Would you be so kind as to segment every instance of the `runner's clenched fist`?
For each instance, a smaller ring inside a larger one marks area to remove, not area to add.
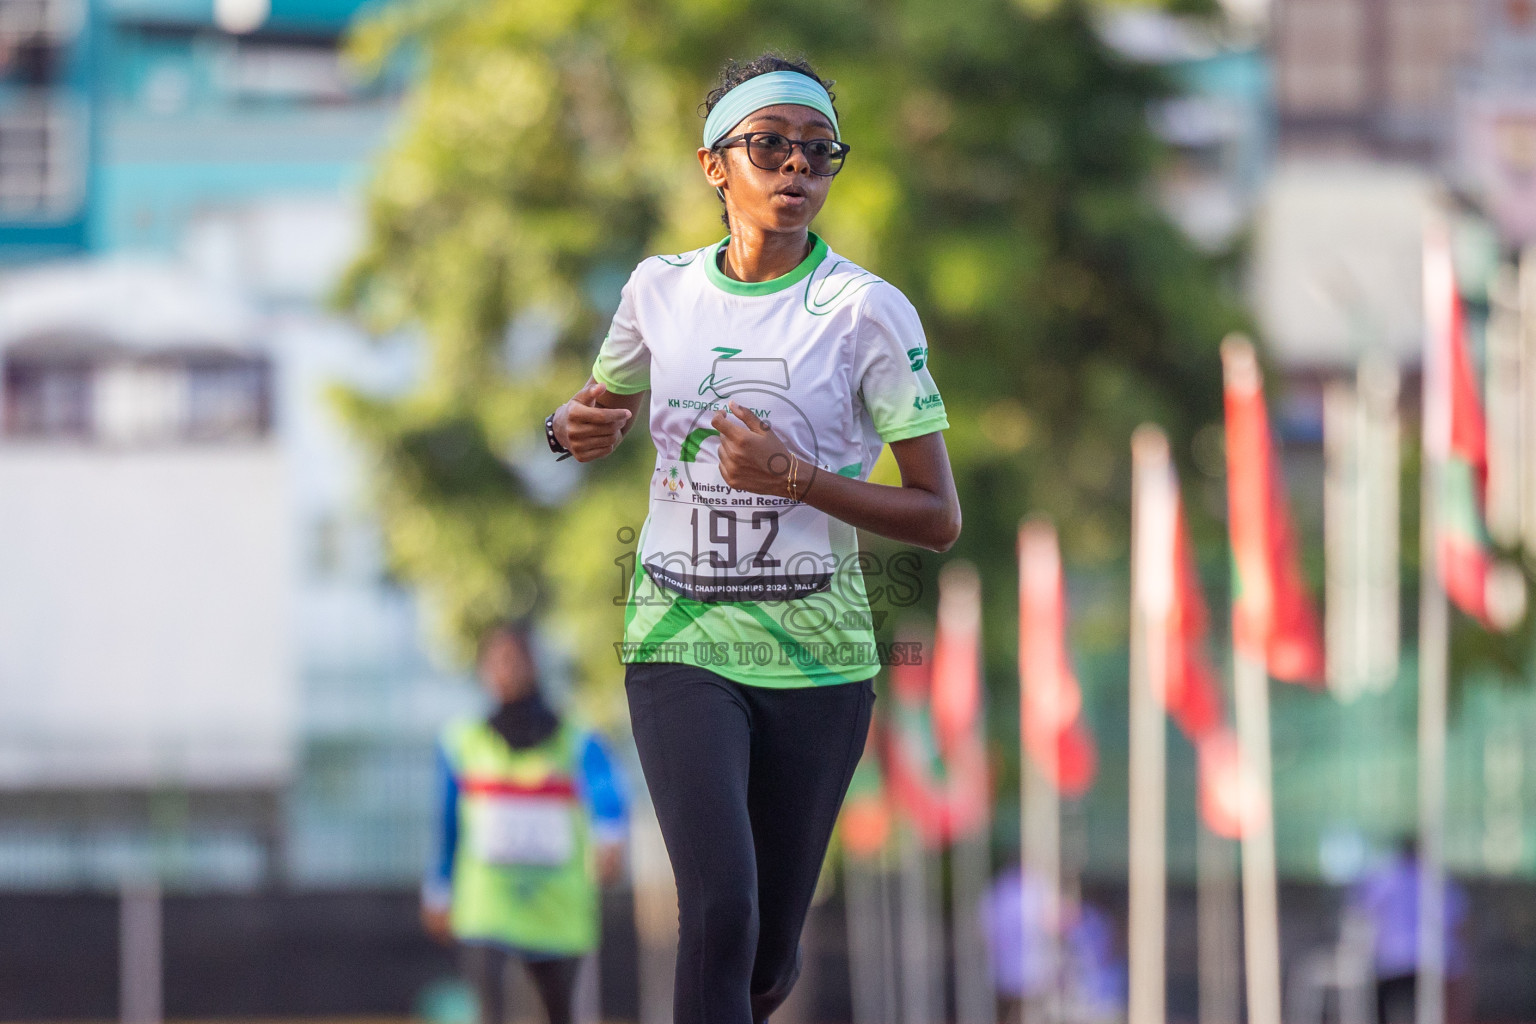
[[[723,410],[717,411],[710,422],[720,436],[719,462],[722,479],[735,488],[761,494],[785,495],[792,458],[796,458],[769,425],[750,409],[732,400],[728,404],[729,411],[735,415],[736,421]],[[807,460],[799,459],[797,492],[802,495],[816,469]]]
[[[607,393],[605,385],[590,379],[588,384],[559,409],[555,415],[554,428],[557,441],[570,451],[576,460],[584,463],[605,457],[614,451],[622,439],[625,430],[633,417],[632,411],[626,408],[607,407],[597,404]]]

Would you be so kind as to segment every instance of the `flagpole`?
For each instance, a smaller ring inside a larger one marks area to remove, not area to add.
[[[988,950],[984,941],[980,924],[980,908],[985,895],[990,869],[989,845],[990,814],[976,835],[960,839],[953,845],[951,865],[954,947],[956,961],[956,1007],[958,1024],[995,1024],[995,1005],[989,967]]]
[[[879,753],[881,742],[877,724],[872,722],[864,754],[857,767],[840,818],[851,1005],[853,1024],[891,1024],[897,1003],[890,989],[897,968],[889,954],[890,943],[885,874],[893,821],[892,808]]]
[[[1361,540],[1370,557],[1365,561],[1361,609],[1365,656],[1363,663],[1371,689],[1379,693],[1391,685],[1398,675],[1401,643],[1400,616],[1400,505],[1401,433],[1398,406],[1401,383],[1398,367],[1380,350],[1364,357],[1356,375],[1365,444],[1361,450],[1359,464],[1366,477],[1362,491]]]
[[[1422,470],[1425,481],[1420,525],[1425,537],[1422,547],[1419,640],[1419,794],[1420,838],[1418,890],[1419,918],[1416,1024],[1444,1024],[1444,881],[1443,827],[1445,814],[1448,624],[1447,604],[1434,559],[1435,499],[1432,493],[1439,476],[1427,459]]]
[[[1045,894],[1045,906],[1041,915],[1047,931],[1045,946],[1047,961],[1052,965],[1048,990],[1045,996],[1045,1021],[1060,1024],[1062,1011],[1060,979],[1055,969],[1061,959],[1058,925],[1061,901],[1061,871],[1059,797],[1044,771],[1026,756],[1024,760],[1024,781],[1021,789],[1023,834],[1021,838],[1022,863],[1025,869],[1024,878],[1034,878]],[[1033,912],[1028,886],[1021,886],[1026,930],[1031,926],[1027,916]],[[1027,944],[1021,955],[1029,956]]]
[[[1258,805],[1241,838],[1244,937],[1250,1024],[1281,1024],[1277,884],[1273,825],[1268,678],[1265,664],[1240,652],[1234,652],[1234,702],[1238,735],[1246,772],[1254,784],[1254,799]]]
[[[1275,584],[1266,565],[1245,565],[1243,561],[1261,553],[1247,551],[1234,532],[1232,539],[1235,559],[1244,588],[1252,588],[1240,601],[1235,594],[1233,606],[1234,709],[1243,770],[1251,786],[1254,806],[1240,836],[1244,944],[1249,1024],[1281,1024],[1280,954],[1273,816],[1269,710],[1269,678],[1263,639],[1248,635],[1254,624],[1238,629],[1244,615],[1262,620],[1264,635],[1273,629]],[[1257,362],[1250,343],[1237,335],[1224,340],[1221,350],[1228,398],[1229,448],[1229,503],[1236,500],[1233,476],[1232,395],[1257,395],[1261,387]],[[1265,523],[1259,534],[1266,558],[1279,524]],[[1273,486],[1268,478],[1276,469],[1266,465],[1258,478]],[[1236,514],[1230,514],[1229,533],[1239,526]],[[1249,602],[1246,613],[1241,601]],[[1256,652],[1251,645],[1261,642]]]
[[[1517,270],[1504,266],[1489,289],[1490,313],[1485,333],[1486,446],[1487,450],[1486,528],[1492,540],[1501,547],[1516,547],[1521,540],[1521,406],[1520,298]]]
[[[982,929],[978,917],[986,891],[986,879],[991,869],[988,854],[989,825],[979,834],[956,842],[951,853],[952,900],[954,904],[955,962],[955,1011],[960,1024],[992,1024],[995,1020],[991,973],[988,969],[988,950],[982,940]]]
[[[1529,246],[1521,252],[1518,271],[1520,379],[1520,450],[1523,469],[1521,483],[1521,528],[1522,544],[1528,554],[1536,554],[1536,246]]]
[[[1196,835],[1198,979],[1198,1024],[1239,1024],[1241,1009],[1237,961],[1238,937],[1238,911],[1234,881],[1233,849],[1229,840],[1218,835],[1197,818]]]
[[[1341,705],[1355,700],[1362,687],[1365,642],[1361,628],[1369,613],[1362,598],[1367,592],[1362,565],[1370,545],[1361,528],[1363,479],[1360,393],[1341,379],[1325,384],[1323,425],[1325,469],[1324,478],[1325,630],[1328,686]]]
[[[988,961],[988,950],[982,934],[980,912],[989,879],[991,820],[989,790],[979,797],[979,816],[970,835],[955,835],[950,844],[950,874],[952,927],[955,961],[955,1000],[959,1024],[995,1024],[995,1004]],[[985,750],[985,701],[982,697],[980,653],[981,586],[977,572],[968,562],[950,562],[940,575],[939,632],[947,645],[958,645],[945,652],[945,660],[961,652],[970,682],[964,691],[974,707],[964,737],[953,737],[952,742],[975,743],[978,750]],[[958,750],[951,755],[957,762],[967,754]],[[935,652],[935,676],[939,674],[939,653]]]
[[[899,1024],[900,1018],[897,981],[901,971],[896,900],[896,884],[893,880],[892,860],[895,855],[894,844],[887,841],[879,852],[878,869],[879,923],[879,963],[882,970],[881,1004],[884,1009],[883,1021]],[[893,820],[893,828],[899,829],[899,824]]]
[[[1021,614],[1019,647],[1021,788],[1021,881],[1033,877],[1046,895],[1042,922],[1046,928],[1045,953],[1050,969],[1044,1019],[1051,1024],[1060,1024],[1063,1012],[1059,967],[1061,960],[1059,925],[1061,914],[1061,849],[1060,800],[1052,779],[1060,774],[1054,762],[1057,752],[1055,744],[1038,754],[1053,763],[1042,766],[1027,754],[1029,727],[1029,653],[1025,624]],[[1048,522],[1038,520],[1022,524],[1018,537],[1020,611],[1029,607],[1031,586],[1056,586],[1060,572],[1058,543],[1054,529]],[[1022,917],[1027,936],[1032,911],[1028,886],[1021,883]],[[1027,938],[1020,955],[1029,957]],[[1023,966],[1027,978],[1030,965]]]
[[[885,1006],[882,988],[889,964],[882,963],[881,910],[880,883],[871,862],[845,851],[843,858],[846,926],[848,930],[850,993],[853,1024],[885,1024],[894,1008]]]
[[[927,860],[915,827],[910,823],[904,823],[899,827],[900,887],[899,913],[900,923],[902,1021],[906,1024],[936,1024],[932,1011],[933,996],[931,978],[935,950],[931,946],[932,935]]]
[[[1452,329],[1454,279],[1445,224],[1437,220],[1426,232],[1424,263],[1425,340],[1422,380],[1423,436],[1421,467],[1419,673],[1419,781],[1418,969],[1415,1002],[1416,1024],[1444,1024],[1444,886],[1443,831],[1445,811],[1445,748],[1448,660],[1448,609],[1438,557],[1439,501],[1442,462],[1450,441],[1446,353],[1441,339],[1448,340]]]
[[[1132,612],[1129,687],[1129,908],[1128,912],[1129,1020],[1138,1024],[1163,1024],[1166,1016],[1165,936],[1166,932],[1166,730],[1156,695],[1166,692],[1168,607],[1172,591],[1171,552],[1174,533],[1172,519],[1160,530],[1157,517],[1172,514],[1170,465],[1167,440],[1159,429],[1144,425],[1133,436]],[[1160,554],[1170,556],[1162,572],[1153,567]]]

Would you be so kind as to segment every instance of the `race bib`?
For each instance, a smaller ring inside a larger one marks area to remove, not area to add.
[[[556,867],[568,863],[575,852],[575,841],[572,800],[565,797],[496,794],[477,798],[471,850],[476,858],[488,864]]]
[[[831,550],[828,515],[812,507],[783,497],[757,494],[732,488],[721,477],[718,464],[659,459],[652,480],[649,520],[641,562],[657,585],[700,602],[795,600],[829,589],[836,560]]]

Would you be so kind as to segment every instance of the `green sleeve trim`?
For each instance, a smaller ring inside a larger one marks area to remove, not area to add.
[[[905,424],[888,432],[880,432],[880,437],[886,444],[948,429],[949,425],[947,417],[942,413],[936,417],[926,417],[909,424]]]
[[[615,394],[625,395],[636,394],[649,390],[649,384],[634,386],[623,384],[617,381],[601,368],[601,364],[598,362],[593,364],[592,373],[593,378],[604,385],[609,391]]]

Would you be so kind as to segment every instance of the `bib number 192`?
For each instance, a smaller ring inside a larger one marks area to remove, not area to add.
[[[700,508],[694,507],[691,517],[692,539],[692,564],[698,566],[705,559],[710,567],[719,569],[734,568],[738,563],[738,513],[733,510],[709,509],[705,528],[708,535],[706,542],[711,545],[724,545],[726,553],[722,555],[712,548],[700,553]],[[779,559],[769,554],[769,548],[779,533],[778,510],[756,510],[751,513],[750,526],[753,531],[767,530],[766,535],[749,563],[751,568],[775,568],[781,564]]]

